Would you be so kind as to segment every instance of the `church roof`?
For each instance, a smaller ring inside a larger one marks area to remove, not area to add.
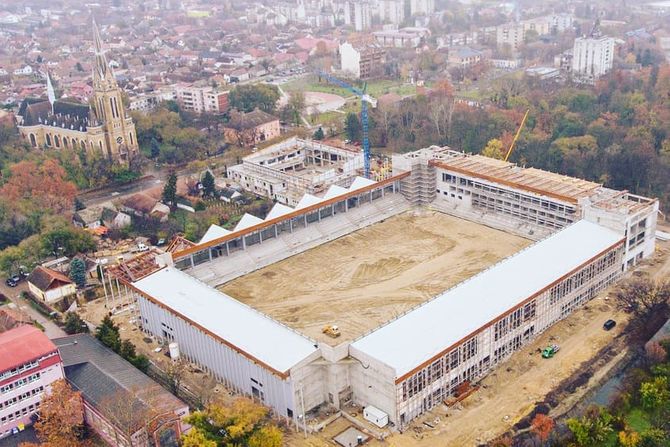
[[[19,108],[19,115],[23,117],[23,126],[32,126],[42,124],[59,127],[85,131],[90,122],[91,115],[90,108],[87,104],[77,103],[71,101],[61,100],[56,100],[52,111],[50,102],[48,100],[39,98],[26,98],[21,104]]]

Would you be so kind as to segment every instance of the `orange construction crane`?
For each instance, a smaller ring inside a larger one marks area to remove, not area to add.
[[[527,119],[530,109],[528,109],[525,113],[521,123],[514,137],[513,141],[512,141],[504,158],[504,161],[508,161],[509,158],[512,152],[523,128]]]

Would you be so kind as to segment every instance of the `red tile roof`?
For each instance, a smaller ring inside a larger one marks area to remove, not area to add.
[[[23,325],[0,334],[0,373],[38,358],[56,350],[54,343],[41,331],[36,327],[29,325]]]
[[[67,276],[60,272],[41,266],[37,266],[33,271],[28,278],[28,282],[32,284],[40,290],[44,292],[53,288],[53,286],[60,287],[65,285],[74,283]]]

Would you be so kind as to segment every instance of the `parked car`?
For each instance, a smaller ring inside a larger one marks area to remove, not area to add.
[[[18,281],[16,281],[12,278],[7,278],[5,282],[7,286],[11,287],[15,287],[18,285]]]
[[[610,319],[606,321],[603,326],[604,330],[610,331],[608,330],[610,330],[616,326],[616,321],[611,319]]]

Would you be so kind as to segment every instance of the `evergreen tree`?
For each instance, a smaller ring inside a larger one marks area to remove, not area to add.
[[[349,112],[346,117],[345,124],[345,131],[348,140],[353,141],[359,141],[361,136],[361,124],[356,114],[352,112]]]
[[[141,354],[140,354],[129,360],[136,368],[146,373],[150,365],[150,361],[149,360],[145,355]]]
[[[210,171],[206,171],[202,181],[203,191],[205,196],[214,196],[216,189],[214,176],[212,175]]]
[[[79,211],[85,209],[86,207],[84,203],[77,197],[74,198],[74,203],[75,211]]]
[[[150,142],[150,157],[153,159],[157,159],[160,154],[160,145],[158,141],[155,137],[152,137],[151,141]]]
[[[162,195],[163,202],[172,206],[176,206],[177,192],[177,176],[173,171],[169,176],[167,181],[164,187]]]
[[[69,277],[76,283],[77,287],[82,288],[86,286],[86,268],[85,263],[82,259],[78,258],[74,258],[70,264],[70,270]]]
[[[87,333],[89,330],[86,324],[77,313],[73,312],[67,312],[65,318],[65,322],[64,329],[67,334]]]
[[[314,132],[313,137],[316,140],[323,140],[325,137],[324,131],[323,131],[322,127],[320,127]]]
[[[121,345],[121,341],[118,326],[115,325],[109,316],[105,316],[100,325],[96,329],[96,338],[102,342],[105,345],[117,352],[120,350]]]
[[[136,356],[136,351],[135,347],[132,342],[126,339],[121,342],[118,353],[125,359],[132,362]]]

